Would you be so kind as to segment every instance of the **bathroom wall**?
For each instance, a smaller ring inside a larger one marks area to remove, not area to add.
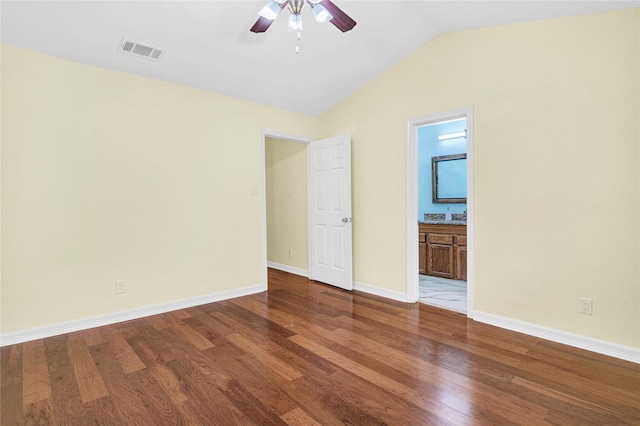
[[[466,153],[467,149],[466,138],[462,137],[440,141],[437,136],[441,135],[460,132],[466,130],[467,126],[467,120],[460,120],[437,124],[420,128],[418,132],[418,196],[419,200],[418,205],[419,209],[418,216],[419,220],[423,220],[426,213],[445,213],[449,207],[452,213],[463,213],[467,207],[466,203],[464,204],[455,203],[449,204],[434,204],[432,201],[432,166],[431,161],[432,157],[447,155]]]

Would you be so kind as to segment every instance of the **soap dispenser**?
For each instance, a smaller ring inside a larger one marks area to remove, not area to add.
[[[450,209],[450,207],[447,207],[447,210],[445,216],[445,220],[447,221],[451,221],[452,219],[452,215]]]

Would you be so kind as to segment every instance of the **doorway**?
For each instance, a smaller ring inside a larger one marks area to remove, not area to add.
[[[265,191],[267,240],[266,245],[268,267],[307,277],[308,273],[308,222],[307,143],[272,137],[265,137]]]
[[[466,314],[467,305],[466,278],[466,164],[467,146],[466,142],[467,118],[463,117],[418,127],[418,211],[419,233],[419,302]]]
[[[408,121],[407,158],[407,217],[407,287],[408,300],[414,302],[418,301],[463,313],[472,318],[473,312],[473,112],[471,107],[458,110],[416,118]],[[448,174],[455,170],[455,179],[451,180]]]
[[[270,267],[308,278],[308,225],[306,214],[308,203],[306,189],[303,194],[299,186],[293,184],[287,177],[296,169],[304,168],[305,186],[307,173],[306,154],[301,159],[302,153],[313,139],[307,137],[262,129],[260,137],[261,151],[260,168],[261,186],[260,190],[262,215],[262,282],[264,290],[268,290],[268,268]],[[305,218],[303,224],[297,223],[296,228],[297,232],[286,233],[288,237],[282,238],[285,233],[278,233],[277,230],[285,225],[289,215],[288,207],[294,208],[303,205]],[[267,162],[277,162],[285,158],[284,170],[277,171],[279,176],[275,177]],[[267,197],[274,195],[274,190],[281,194],[277,196],[285,202],[272,204],[275,199]],[[271,151],[274,143],[278,145],[275,157]],[[295,256],[295,263],[291,262]],[[291,171],[286,169],[292,167]]]
[[[263,240],[263,279],[265,291],[268,286],[267,267],[275,268],[348,290],[353,289],[352,270],[352,247],[350,135],[345,134],[318,140],[313,140],[275,132],[261,131],[261,153]],[[251,193],[258,194],[258,187]]]

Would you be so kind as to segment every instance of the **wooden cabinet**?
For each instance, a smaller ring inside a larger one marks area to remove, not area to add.
[[[442,225],[432,224],[419,224],[419,273],[429,275],[452,279],[467,280],[467,258],[466,225],[454,225],[446,224]]]

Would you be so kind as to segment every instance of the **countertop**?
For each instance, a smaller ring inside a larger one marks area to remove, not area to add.
[[[439,225],[467,225],[467,222],[464,220],[448,220],[450,221],[442,220],[429,220],[427,221],[421,221],[417,222],[420,224]]]

